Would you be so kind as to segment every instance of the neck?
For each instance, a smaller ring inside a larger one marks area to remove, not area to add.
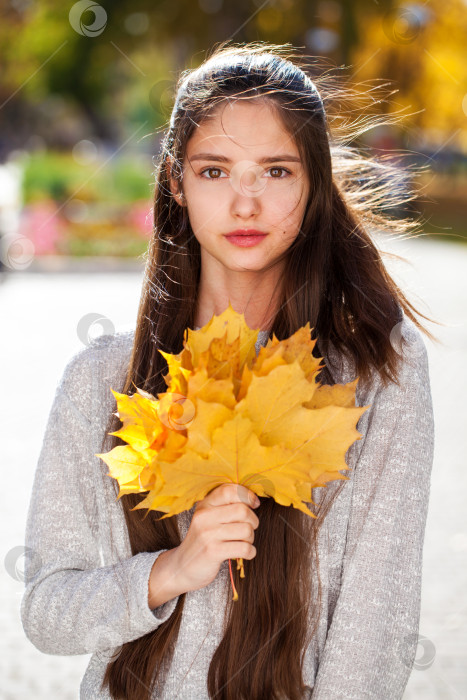
[[[195,318],[195,327],[201,327],[207,324],[214,315],[218,316],[228,308],[229,302],[237,313],[244,314],[246,324],[252,329],[258,330],[269,331],[277,310],[277,287],[276,280],[272,276],[266,277],[266,273],[253,273],[249,272],[234,273],[218,281],[201,276],[198,294],[198,299]]]

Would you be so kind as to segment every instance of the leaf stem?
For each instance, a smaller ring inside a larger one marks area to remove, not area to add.
[[[235,601],[239,600],[238,599],[238,595],[233,579],[231,564],[231,560],[229,558],[229,570],[232,588],[233,590],[233,596],[232,600]]]

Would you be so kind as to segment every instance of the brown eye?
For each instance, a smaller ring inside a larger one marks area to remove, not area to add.
[[[272,173],[271,177],[275,179],[282,179],[287,176],[287,174],[290,174],[290,171],[285,168],[276,166],[277,167],[271,167],[268,172]],[[279,173],[278,177],[273,173]],[[281,174],[286,173],[286,175]]]
[[[209,175],[208,179],[219,179],[219,178],[221,171],[219,168],[205,168],[207,169],[203,170],[201,174],[208,173],[209,173]],[[212,173],[216,173],[218,175],[214,175],[214,177],[211,176]]]

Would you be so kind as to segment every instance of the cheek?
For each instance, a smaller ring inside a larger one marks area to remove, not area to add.
[[[187,203],[188,215],[192,226],[199,226],[216,215],[216,208],[213,204],[213,199],[205,196],[201,193],[191,192]]]
[[[290,228],[299,227],[303,218],[304,210],[304,206],[302,206],[302,202],[297,195],[293,200],[278,200],[276,197],[267,208],[267,218],[272,223],[276,222],[280,231],[284,233],[284,235],[290,232]]]
[[[289,187],[285,187],[279,192],[271,192],[267,199],[267,208],[276,215],[280,215],[289,219],[299,218],[301,213],[304,211],[306,203],[306,191],[299,185],[293,185]]]
[[[192,186],[187,194],[187,199],[189,203],[189,214],[198,219],[215,218],[217,214],[225,209],[226,203],[226,195],[230,193],[224,188],[214,183],[211,187],[205,186]]]

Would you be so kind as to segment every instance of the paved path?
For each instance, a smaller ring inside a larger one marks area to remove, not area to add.
[[[427,340],[436,423],[436,445],[430,505],[426,535],[420,633],[427,638],[417,655],[417,665],[426,668],[414,669],[403,700],[467,700],[467,597],[467,528],[465,501],[467,474],[467,439],[465,402],[467,395],[467,248],[422,239],[392,242],[385,239],[381,247],[408,257],[413,267],[389,260],[388,265],[411,299],[416,301],[416,294],[425,302],[420,309],[446,323],[445,327],[430,327],[445,344],[438,346]],[[2,562],[10,550],[23,544],[25,520],[35,468],[55,388],[68,359],[83,346],[77,331],[78,324],[87,314],[95,313],[109,319],[116,331],[134,327],[142,277],[138,271],[50,273],[26,271],[11,273],[0,285],[0,314],[3,339],[0,350],[3,373],[0,421],[3,430],[2,451],[2,487],[0,491],[0,511],[4,519],[0,534]],[[57,657],[40,654],[24,636],[19,615],[19,606],[23,590],[20,559],[17,573],[12,575],[1,566],[0,620],[2,633],[0,640],[0,697],[5,699],[66,700],[77,699],[80,680],[90,656]]]

